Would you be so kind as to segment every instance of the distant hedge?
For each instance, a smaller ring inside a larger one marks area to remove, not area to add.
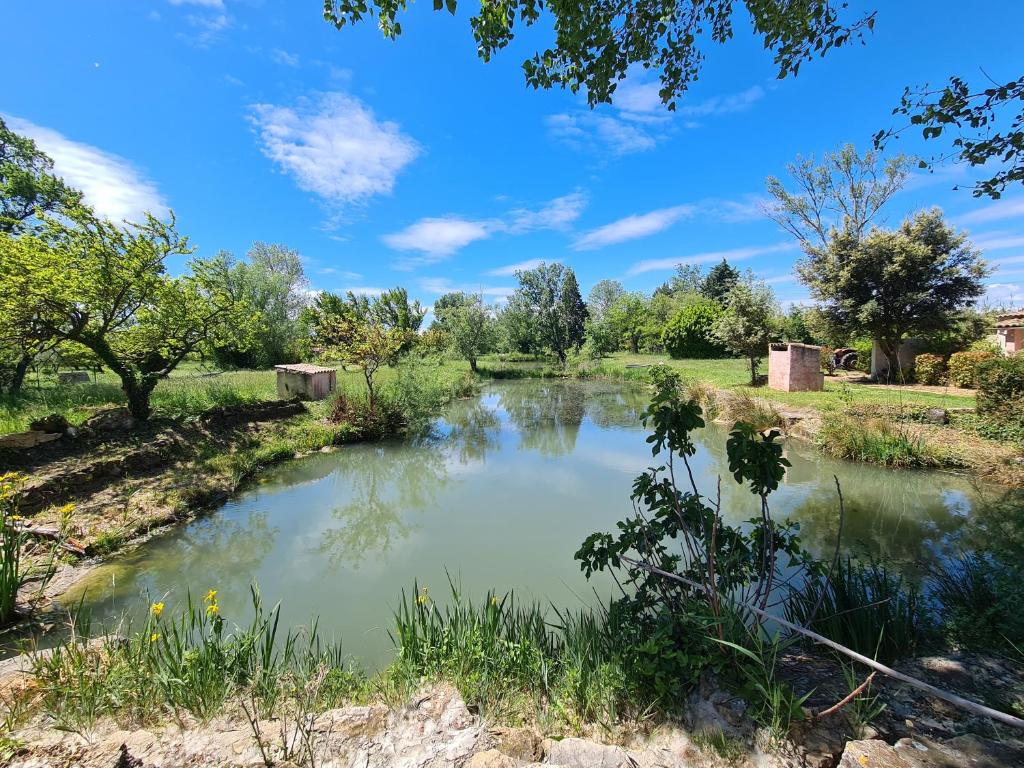
[[[961,387],[976,387],[978,382],[977,376],[979,364],[996,359],[997,355],[991,351],[971,351],[957,352],[950,356],[947,368],[949,383],[954,386]]]
[[[717,358],[727,356],[727,351],[710,337],[710,329],[724,311],[721,305],[713,299],[702,297],[694,297],[685,304],[668,322],[662,332],[662,343],[670,356],[676,359],[695,359]]]
[[[946,370],[946,364],[944,358],[936,354],[924,353],[916,356],[914,363],[915,378],[918,383],[926,385],[937,385],[942,383],[943,376]]]

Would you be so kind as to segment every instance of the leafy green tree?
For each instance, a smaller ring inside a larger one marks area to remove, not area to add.
[[[497,322],[500,348],[508,352],[523,354],[535,354],[541,350],[542,344],[537,315],[522,294],[516,293],[511,296],[504,307],[498,314]]]
[[[1011,184],[1024,182],[1024,76],[1004,83],[989,82],[982,87],[973,87],[964,78],[952,76],[945,87],[934,89],[927,86],[906,89],[900,103],[893,111],[893,115],[905,115],[909,120],[905,126],[879,131],[874,138],[875,149],[882,150],[889,140],[912,128],[919,129],[924,140],[940,139],[945,134],[954,134],[951,153],[918,160],[919,167],[932,169],[952,156],[974,167],[985,166],[996,169],[991,177],[978,181],[972,188],[974,197],[987,196],[997,200]]]
[[[626,293],[624,288],[619,280],[605,279],[595,284],[589,293],[586,303],[590,321],[599,323],[606,319],[606,314],[616,301]]]
[[[64,181],[53,173],[53,161],[35,145],[33,141],[12,131],[0,116],[0,233],[17,233],[39,223],[39,215],[59,213],[79,206],[82,199],[82,193],[66,185]]]
[[[48,219],[45,234],[0,238],[0,314],[11,323],[29,323],[60,342],[73,342],[88,348],[120,379],[131,413],[140,420],[150,417],[150,395],[161,378],[167,377],[187,355],[228,335],[236,337],[247,332],[251,311],[225,292],[220,262],[191,261],[191,273],[174,279],[166,273],[165,259],[193,253],[186,238],[178,234],[173,216],[166,223],[147,215],[145,223],[120,225],[99,219],[83,208],[70,219]]]
[[[800,158],[786,167],[797,190],[790,192],[777,177],[767,177],[767,188],[774,201],[767,209],[768,215],[785,230],[794,236],[804,248],[827,247],[834,232],[846,233],[855,240],[862,238],[883,207],[904,185],[908,176],[909,159],[903,156],[883,160],[879,153],[870,151],[860,156],[852,144],[847,144],[837,152],[827,153],[820,165],[815,165],[814,158]]]
[[[876,340],[888,361],[898,361],[897,350],[908,336],[930,334],[947,330],[984,292],[983,279],[989,272],[978,251],[969,243],[965,234],[957,232],[946,224],[939,209],[919,213],[907,220],[896,231],[872,230],[862,241],[847,233],[836,233],[826,249],[814,249],[796,265],[799,274],[821,305],[820,309],[829,324],[850,336],[867,335]]]
[[[750,385],[756,385],[759,365],[767,353],[768,346],[776,337],[775,327],[778,310],[771,288],[762,281],[756,280],[749,274],[727,294],[725,310],[712,326],[711,335],[728,350],[747,359],[750,367]]]
[[[585,339],[586,307],[581,297],[573,271],[558,263],[542,264],[535,269],[516,272],[520,285],[516,292],[516,306],[526,308],[534,318],[539,341],[551,349],[563,365],[566,361],[568,350],[581,347]]]
[[[454,305],[449,301],[442,307],[440,316],[449,336],[451,346],[458,355],[468,361],[473,372],[477,372],[477,358],[492,347],[494,332],[494,322],[491,314],[485,305],[481,295],[471,296],[463,296],[461,304]]]
[[[359,366],[363,374],[367,390],[370,416],[377,415],[377,391],[375,377],[380,368],[393,363],[407,346],[412,331],[394,327],[387,327],[376,318],[351,311],[345,311],[338,314],[327,314],[319,331],[320,338],[327,346],[328,352],[336,355],[347,363]]]
[[[808,310],[800,305],[793,305],[781,319],[780,326],[782,337],[785,341],[808,344],[817,344],[818,340],[807,321]]]
[[[708,273],[701,283],[700,292],[705,296],[716,301],[721,302],[738,281],[740,276],[739,270],[732,267],[724,257],[721,262],[715,265]]]
[[[238,301],[247,303],[254,311],[253,322],[257,329],[252,341],[239,348],[228,339],[226,345],[213,348],[214,358],[222,365],[233,367],[258,368],[296,360],[300,356],[299,342],[301,338],[300,314],[307,303],[308,284],[298,252],[281,245],[256,242],[249,252],[247,261],[236,261],[231,254],[224,252],[215,257],[224,261],[221,271],[227,281],[224,290]]]
[[[710,333],[723,312],[722,305],[717,301],[699,294],[690,294],[662,330],[662,343],[670,356],[676,359],[703,359],[724,357],[726,353],[725,347]]]
[[[774,0],[679,0],[655,4],[633,0],[616,0],[604,3],[568,3],[544,4],[535,0],[511,0],[505,3],[483,3],[471,22],[477,53],[485,62],[515,39],[515,20],[528,27],[541,22],[553,24],[554,45],[522,62],[527,84],[535,88],[561,87],[585,92],[590,106],[610,102],[618,84],[632,65],[659,72],[661,83],[660,98],[670,111],[676,101],[698,77],[707,54],[704,48],[708,41],[724,43],[734,36],[734,16],[751,21],[754,33],[773,55],[779,78],[797,73],[802,63],[860,38],[875,24],[873,12],[845,25],[839,18],[845,6],[832,0],[803,0],[797,3]],[[324,0],[324,18],[339,29],[375,14],[383,35],[394,40],[403,31],[397,15],[407,6],[405,0]],[[457,0],[434,0],[434,9],[456,13]]]
[[[385,291],[375,298],[369,301],[370,310],[376,322],[388,329],[395,329],[412,334],[413,339],[420,328],[426,312],[418,300],[409,301],[407,289],[400,287],[396,287]]]
[[[623,340],[628,346],[631,353],[635,354],[639,352],[641,343],[650,325],[650,313],[649,300],[641,293],[634,292],[622,295],[612,305],[608,312],[608,321],[618,338]]]
[[[659,295],[676,296],[685,294],[700,293],[704,282],[705,277],[699,265],[691,264],[678,264],[675,268],[675,273],[670,279],[655,290],[655,296]]]
[[[434,302],[433,307],[434,320],[431,327],[436,327],[443,331],[447,331],[447,324],[444,318],[445,314],[448,309],[462,306],[466,300],[466,294],[461,291],[456,291],[447,293],[442,295]]]

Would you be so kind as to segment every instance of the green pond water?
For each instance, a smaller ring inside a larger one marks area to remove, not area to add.
[[[283,623],[299,626],[318,616],[321,634],[342,640],[344,649],[371,667],[389,660],[393,648],[388,632],[402,590],[425,585],[433,598],[444,599],[450,575],[468,595],[480,600],[488,589],[575,609],[611,594],[608,580],[585,580],[572,556],[589,532],[610,529],[631,510],[629,496],[634,477],[653,462],[639,418],[648,396],[644,390],[614,383],[521,380],[490,383],[478,398],[453,402],[429,439],[354,446],[285,463],[215,513],[164,533],[98,570],[64,599],[68,607],[82,600],[96,624],[144,614],[150,600],[162,599],[171,613],[185,601],[187,589],[198,596],[215,587],[226,619],[246,620],[251,582],[257,581],[268,605],[281,601]],[[807,548],[825,554],[834,546],[838,506],[833,476],[839,476],[846,502],[845,548],[897,562],[912,572],[949,553],[986,495],[964,478],[948,474],[889,470],[823,458],[814,448],[790,440],[785,450],[793,465],[771,503],[777,516],[798,519]],[[721,476],[723,507],[732,522],[756,516],[757,500],[730,478],[725,457],[726,429],[713,424],[699,434],[700,449],[692,462],[700,488],[710,494]]]

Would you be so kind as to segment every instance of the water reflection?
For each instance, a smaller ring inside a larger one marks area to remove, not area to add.
[[[648,392],[611,383],[520,380],[491,384],[481,397],[454,402],[431,436],[415,442],[349,446],[333,454],[319,454],[282,465],[213,516],[177,529],[98,571],[85,602],[103,617],[145,608],[139,594],[201,592],[213,586],[221,591],[224,613],[244,619],[249,585],[257,579],[268,603],[283,601],[283,621],[300,625],[319,614],[324,632],[342,637],[348,650],[371,664],[388,660],[391,611],[401,590],[416,580],[442,592],[449,572],[471,591],[516,590],[521,597],[575,608],[611,593],[611,583],[585,582],[572,556],[588,533],[610,529],[630,512],[629,496],[634,478],[653,461],[639,420]],[[830,460],[794,441],[785,448],[793,465],[771,502],[776,515],[799,520],[805,544],[818,555],[832,552],[839,515],[833,475],[839,476],[846,502],[846,545],[874,557],[895,559],[919,569],[963,543],[993,536],[1024,542],[1024,521],[1004,511],[1022,499],[993,497],[954,475],[924,472],[900,472]],[[711,424],[697,436],[698,450],[691,463],[700,490],[713,495],[720,481],[723,509],[729,523],[741,522],[758,514],[757,499],[731,479],[725,454],[726,428]]]

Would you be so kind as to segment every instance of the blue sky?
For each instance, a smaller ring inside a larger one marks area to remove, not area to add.
[[[519,63],[548,40],[545,27],[526,32],[488,65],[477,59],[469,27],[470,3],[453,18],[423,2],[411,5],[398,42],[384,40],[372,22],[338,31],[322,21],[318,0],[93,0],[54,5],[14,0],[4,8],[5,38],[0,57],[6,76],[0,111],[15,129],[33,136],[99,210],[115,218],[172,208],[202,257],[224,249],[243,255],[253,240],[285,243],[301,252],[314,288],[370,292],[400,284],[428,305],[447,289],[481,290],[495,302],[513,290],[515,266],[557,260],[574,267],[584,292],[602,277],[618,278],[630,289],[649,291],[669,277],[676,262],[712,263],[723,256],[769,280],[784,304],[807,299],[790,268],[799,253],[790,238],[759,213],[767,174],[780,175],[798,154],[820,154],[849,141],[866,149],[874,132],[888,125],[905,84],[939,83],[952,73],[978,77],[982,68],[1000,82],[1020,76],[1024,20],[1016,0],[967,5],[961,2],[883,2],[868,45],[847,47],[803,66],[798,78],[778,81],[770,59],[740,21],[734,42],[711,50],[701,79],[671,116],[656,103],[657,81],[639,74],[620,87],[618,104],[589,111],[583,98],[564,91],[536,92],[525,87]],[[971,170],[951,166],[915,177],[886,211],[889,225],[918,208],[938,205],[973,237],[995,266],[988,301],[1024,304],[1024,189],[1017,188],[995,203],[952,188],[971,180]],[[909,136],[896,144],[904,152],[935,151]]]

